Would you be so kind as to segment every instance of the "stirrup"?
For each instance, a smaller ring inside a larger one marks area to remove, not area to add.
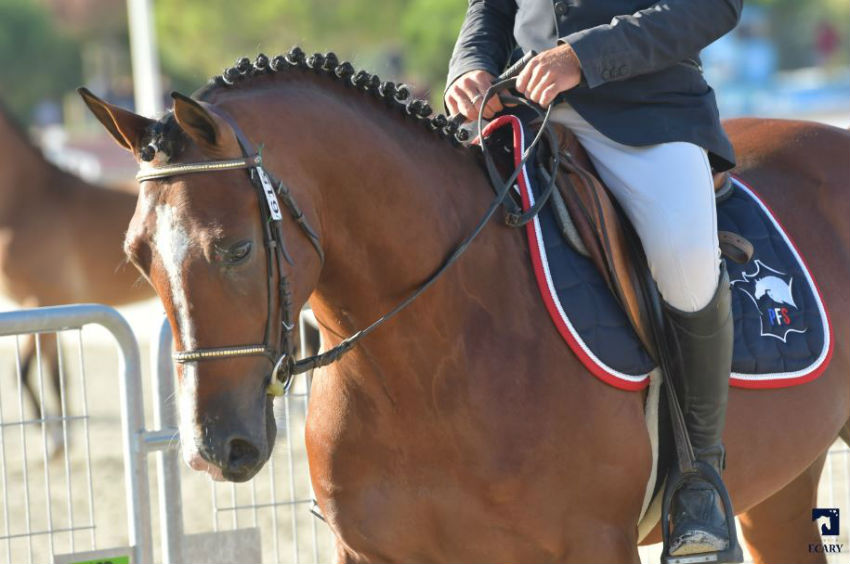
[[[682,473],[676,465],[671,469],[666,482],[663,500],[661,521],[663,545],[661,559],[661,564],[729,563],[733,564],[743,562],[743,552],[738,540],[734,512],[732,508],[731,500],[718,472],[709,463],[702,460],[694,460],[694,471]],[[670,541],[670,517],[669,512],[674,494],[689,480],[695,477],[701,479],[711,485],[720,497],[722,502],[726,521],[729,543],[726,549],[714,552],[674,556],[669,555]]]

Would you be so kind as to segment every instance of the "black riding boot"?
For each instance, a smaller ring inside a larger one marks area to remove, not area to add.
[[[716,294],[706,307],[696,312],[682,312],[665,304],[668,336],[676,365],[676,382],[688,432],[697,459],[708,462],[720,473],[725,464],[725,453],[721,441],[727,403],[733,344],[733,324],[729,278],[723,264]],[[673,529],[670,538],[670,556],[679,556],[724,550],[730,545],[723,505],[713,487],[701,479],[695,478],[685,483],[674,496],[671,506]]]

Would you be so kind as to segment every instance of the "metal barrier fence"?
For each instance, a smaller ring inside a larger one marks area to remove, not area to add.
[[[330,530],[310,513],[312,497],[303,439],[311,376],[298,378],[289,396],[276,400],[277,444],[267,466],[252,480],[244,484],[213,483],[203,474],[190,471],[180,459],[170,330],[165,322],[150,343],[152,430],[145,424],[139,347],[127,323],[114,309],[95,305],[80,305],[0,313],[0,346],[14,353],[17,384],[0,390],[0,562],[76,562],[109,556],[116,564],[129,555],[133,562],[326,562],[334,557]],[[41,412],[48,410],[46,372],[43,366],[54,333],[61,337],[56,340],[58,401],[53,415],[38,416],[35,408],[27,408],[21,377],[26,338],[35,335],[38,403]],[[817,506],[850,508],[850,447],[836,442],[826,462]],[[118,377],[107,367],[113,358],[102,348],[84,346],[83,327],[94,324],[104,327],[118,344]],[[314,320],[308,312],[301,320],[302,347],[317,339]],[[114,457],[117,415],[120,410],[123,463],[116,469]],[[158,495],[150,498],[147,455],[153,454]],[[640,549],[644,562],[657,562],[654,547]],[[124,475],[124,501],[116,501],[117,476]],[[840,537],[829,541],[849,545],[845,526]],[[847,552],[829,556],[830,562],[841,562]]]
[[[150,345],[152,424],[145,424],[139,345],[126,321],[117,311],[101,305],[75,305],[0,313],[0,348],[15,358],[14,388],[0,387],[0,562],[76,562],[108,557],[114,562],[322,562],[331,560],[332,546],[329,530],[310,513],[312,498],[303,440],[310,375],[296,382],[289,397],[277,401],[278,440],[272,457],[257,477],[245,484],[220,484],[187,469],[180,459],[170,330],[164,322]],[[107,362],[114,349],[85,342],[83,327],[94,324],[104,327],[118,344],[117,373]],[[23,383],[26,340],[33,336],[37,354],[33,366],[37,399],[32,408]],[[54,410],[51,406],[46,347],[57,349],[56,383],[59,397]],[[114,468],[116,418],[120,415],[124,457],[119,469]],[[148,474],[148,457],[154,453],[158,495],[152,500]],[[124,474],[124,503],[115,502],[116,478]],[[302,335],[310,333],[309,317],[301,320]],[[125,527],[117,517],[126,506]]]
[[[136,439],[144,425],[139,350],[135,338],[127,322],[113,309],[98,305],[75,305],[0,313],[0,336],[11,336],[15,357],[17,387],[12,395],[0,386],[0,482],[3,503],[0,551],[6,562],[43,562],[55,559],[55,555],[102,548],[95,523],[95,500],[98,488],[98,468],[93,467],[91,454],[92,404],[87,388],[86,360],[83,347],[82,327],[91,324],[101,325],[113,336],[118,346],[118,400],[122,406],[121,415],[128,547],[118,547],[116,554],[132,555],[134,562],[152,562],[148,476],[145,452],[137,448]],[[22,379],[21,336],[33,335],[35,342],[39,416],[27,410]],[[54,333],[57,351],[58,414],[49,416],[42,348],[51,337]],[[66,351],[59,333],[66,337],[76,336],[76,363],[80,387],[78,401],[74,401],[68,385]],[[73,456],[68,447],[71,426],[82,426],[84,447]],[[56,453],[51,453],[51,440],[61,442]],[[72,470],[82,465],[82,477]],[[62,458],[51,463],[51,454]]]

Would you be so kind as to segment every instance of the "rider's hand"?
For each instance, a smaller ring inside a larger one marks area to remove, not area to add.
[[[557,95],[578,85],[581,80],[581,65],[576,54],[567,42],[554,48],[542,52],[530,60],[517,78],[516,89],[528,99],[543,107],[548,106]]]
[[[462,114],[468,121],[477,120],[482,99],[488,88],[493,82],[495,77],[487,71],[481,70],[473,70],[462,75],[451,84],[445,95],[444,101],[451,115]],[[498,96],[493,96],[488,102],[484,110],[484,118],[489,119],[503,108]]]

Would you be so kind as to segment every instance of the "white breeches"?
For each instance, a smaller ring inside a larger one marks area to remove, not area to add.
[[[665,301],[676,309],[691,312],[702,309],[713,298],[719,279],[720,254],[717,233],[717,223],[712,174],[705,149],[691,143],[677,142],[637,147],[620,144],[606,137],[586,121],[568,104],[564,103],[553,109],[551,118],[572,130],[588,153],[600,177],[607,185],[633,224],[642,242],[652,274]]]

